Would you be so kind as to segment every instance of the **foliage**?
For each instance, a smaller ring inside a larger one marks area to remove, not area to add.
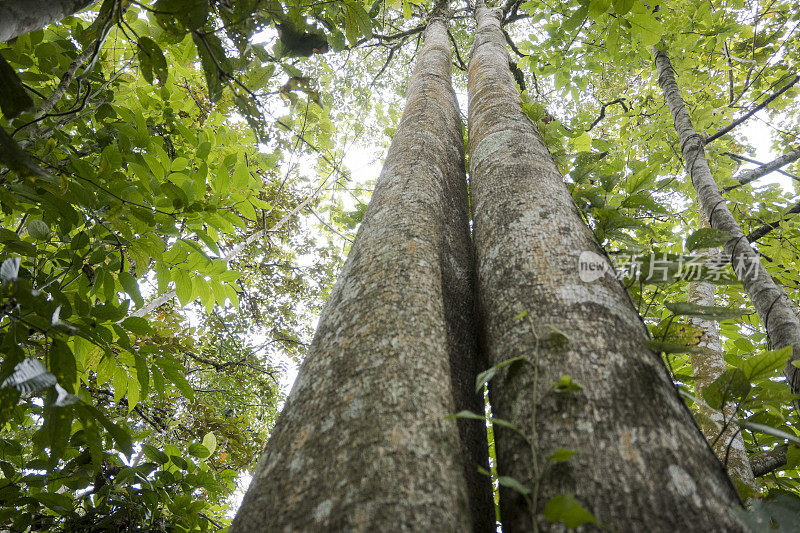
[[[222,528],[230,516],[229,500],[241,472],[252,467],[277,413],[281,359],[301,357],[310,338],[310,327],[341,258],[334,241],[307,233],[303,210],[318,209],[328,191],[348,177],[337,171],[328,113],[307,88],[301,103],[292,88],[272,94],[286,103],[266,111],[283,113],[279,121],[255,119],[238,93],[247,83],[279,85],[276,67],[296,78],[295,51],[284,46],[285,34],[275,41],[272,52],[252,43],[254,32],[306,19],[300,7],[257,6],[258,2],[237,2],[234,8],[194,1],[160,0],[148,6],[106,0],[96,13],[69,17],[47,28],[22,36],[0,48],[4,84],[18,90],[0,103],[10,130],[2,130],[4,168],[0,177],[2,297],[2,411],[0,521],[14,529],[121,530],[202,530]],[[310,152],[328,178],[316,185],[292,167]],[[320,19],[339,17],[353,35],[344,13],[358,10],[357,5],[312,10]],[[15,373],[18,363],[41,360],[33,376]],[[147,301],[172,291],[180,304],[150,305]]]
[[[301,359],[310,340],[312,324],[364,212],[370,184],[353,185],[343,159],[348,148],[359,144],[380,154],[399,121],[405,84],[431,3],[344,0],[335,2],[162,0],[104,0],[82,13],[0,45],[0,110],[6,122],[0,130],[0,279],[0,351],[0,424],[0,522],[16,530],[31,529],[169,530],[222,529],[230,518],[229,500],[241,472],[251,469],[278,411],[282,361]],[[781,373],[788,352],[771,348],[761,324],[731,272],[717,279],[717,306],[699,307],[686,302],[687,278],[678,274],[685,254],[722,244],[729,236],[703,228],[672,123],[655,81],[650,46],[666,41],[697,131],[709,136],[788,83],[798,70],[800,15],[790,1],[664,2],[656,9],[641,0],[511,1],[501,3],[525,110],[541,131],[583,216],[610,257],[662,254],[671,276],[664,282],[643,274],[625,280],[678,386],[693,409],[700,401],[720,410],[732,403],[751,457],[798,438],[797,416]],[[726,190],[729,205],[746,233],[770,222],[775,227],[754,243],[768,270],[796,302],[800,285],[799,221],[785,212],[797,201],[797,180],[788,185],[754,183]],[[800,480],[795,447],[785,465],[758,480],[762,500],[754,505],[753,524],[779,520],[796,502]],[[687,352],[702,350],[688,316],[719,322],[728,371],[699,391]],[[743,159],[754,154],[748,122],[706,147],[721,187],[733,186]],[[772,126],[772,151],[783,154],[797,145],[799,90],[793,86],[760,116]],[[595,518],[567,493],[541,505],[545,518],[572,527]],[[463,60],[472,37],[467,5],[454,2],[452,33],[459,55],[454,78],[458,91],[464,88]],[[524,363],[513,358],[479,376],[478,390]],[[582,386],[565,376],[539,393],[570,394]],[[536,501],[536,488],[496,477],[495,481]],[[565,443],[541,468],[580,453]],[[14,373],[22,361],[39,361],[26,375]],[[542,342],[570,342],[559,331]],[[494,419],[494,427],[531,434]],[[783,169],[797,176],[800,162]]]

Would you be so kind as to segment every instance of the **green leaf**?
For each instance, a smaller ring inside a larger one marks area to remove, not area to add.
[[[0,57],[0,110],[8,121],[27,111],[32,111],[34,106],[32,98],[28,94],[15,70],[9,64],[1,54]]]
[[[189,446],[188,451],[195,458],[203,460],[207,458],[211,455],[210,451],[202,444],[194,443]]]
[[[577,453],[575,450],[564,448],[560,448],[548,457],[550,460],[556,462],[562,462],[567,461],[573,457]]]
[[[117,403],[124,397],[127,391],[128,383],[130,379],[125,369],[121,367],[117,367],[114,371],[112,382],[114,390],[114,402]]]
[[[756,354],[745,359],[740,367],[748,379],[751,381],[767,378],[777,370],[783,368],[792,354],[792,346],[788,346],[778,350],[766,351]]]
[[[709,354],[713,352],[709,348],[700,346],[690,345],[669,341],[658,341],[648,340],[642,342],[643,345],[658,353],[672,354],[675,353],[692,353]]]
[[[51,467],[54,467],[62,458],[68,442],[72,424],[73,416],[73,405],[57,406],[54,404],[56,392],[51,388],[47,395],[47,403],[44,408],[44,422],[42,427],[47,445],[51,451],[49,457]]]
[[[73,500],[66,495],[53,492],[41,492],[32,496],[35,499],[60,515],[65,515],[71,512],[73,508]]]
[[[634,0],[612,0],[612,2],[614,9],[618,15],[625,15],[630,11],[634,4]]]
[[[786,456],[787,458],[786,467],[787,469],[796,468],[800,465],[800,446],[796,446],[790,445],[788,447]]]
[[[594,20],[598,20],[601,16],[607,12],[611,6],[611,0],[591,0],[589,4],[589,8],[588,13],[589,17]]]
[[[372,22],[369,15],[364,8],[360,1],[353,0],[345,0],[345,3],[348,9],[351,13],[357,24],[361,34],[368,38],[372,38]],[[406,9],[408,9],[410,15],[410,6],[408,0],[404,0],[404,15],[406,15]],[[409,15],[404,17],[408,19]]]
[[[138,55],[143,75],[148,82],[152,84],[155,76],[161,86],[166,82],[168,75],[168,69],[166,59],[159,45],[151,39],[147,37],[140,37],[138,43],[140,50]]]
[[[209,9],[208,0],[157,0],[154,5],[153,8],[157,22],[166,30],[175,34],[182,34],[186,32],[201,29],[207,20],[209,13]]]
[[[188,273],[183,270],[175,270],[173,273],[173,278],[175,282],[175,288],[177,296],[182,305],[185,305],[192,300],[192,281]]]
[[[499,476],[498,483],[503,486],[510,488],[521,494],[526,495],[530,494],[532,491],[520,483],[512,477],[508,476]]]
[[[216,450],[217,445],[217,441],[214,433],[209,431],[203,438],[202,443],[209,451],[209,455],[213,455],[214,451]]]
[[[39,240],[47,240],[50,235],[50,229],[48,225],[41,220],[36,219],[32,219],[27,223],[26,227],[28,232],[34,239]]]
[[[566,375],[562,375],[561,379],[557,382],[551,382],[555,392],[560,393],[574,392],[582,390],[583,388],[581,385],[572,380],[570,376]]]
[[[179,363],[173,359],[164,357],[155,360],[155,364],[162,370],[165,377],[176,386],[181,393],[188,399],[194,399],[194,392],[185,378],[186,369]]]
[[[219,38],[211,34],[205,34],[201,36],[197,33],[192,33],[192,37],[196,44],[198,54],[204,72],[210,98],[212,102],[216,102],[221,98],[223,89],[223,78],[229,74],[222,69],[227,65],[225,53]]]
[[[126,391],[126,395],[128,403],[128,412],[130,413],[136,406],[139,402],[140,394],[140,385],[138,377],[129,376],[127,382]]]
[[[52,343],[49,354],[51,371],[55,376],[59,384],[70,393],[74,392],[74,384],[77,380],[77,373],[75,357],[68,345],[61,340],[55,339]]]
[[[132,333],[139,335],[146,335],[152,332],[149,322],[145,319],[141,317],[129,317],[124,319],[121,323],[123,327]]]
[[[15,387],[9,386],[0,388],[0,425],[4,424],[10,419],[14,409],[16,406],[20,396],[20,392]]]
[[[546,503],[543,512],[544,516],[548,521],[564,523],[569,528],[575,528],[586,523],[598,523],[593,514],[587,510],[570,494],[561,494],[553,497]]]
[[[574,30],[583,23],[587,16],[589,11],[589,5],[583,5],[577,9],[561,26],[562,29],[567,32],[570,32]]]
[[[120,283],[125,291],[134,301],[137,307],[141,307],[144,303],[142,296],[141,296],[137,280],[134,276],[127,272],[119,272],[118,277]]]
[[[709,406],[715,409],[721,409],[723,405],[743,398],[750,392],[751,385],[749,380],[742,370],[735,368],[727,370],[702,390],[702,395],[704,399]]]
[[[733,238],[729,232],[710,228],[701,228],[690,235],[686,240],[686,250],[690,252],[700,249],[709,248],[716,248],[720,247]]]
[[[232,185],[234,189],[246,189],[250,181],[250,173],[248,168],[246,164],[239,164],[236,168],[233,174],[232,179]]]
[[[142,444],[141,448],[145,456],[150,460],[159,464],[165,464],[169,462],[169,457],[163,452],[159,450],[154,446],[149,444]]]
[[[150,380],[149,379],[149,371],[147,363],[144,358],[137,354],[138,355],[134,355],[134,363],[139,384],[139,390],[145,395],[149,389]]]
[[[665,306],[676,315],[690,316],[703,318],[707,320],[713,320],[718,321],[736,319],[740,318],[743,314],[751,314],[752,311],[745,309],[734,309],[723,307],[699,305],[687,302],[666,302]]]
[[[500,427],[503,427],[517,431],[519,431],[518,427],[513,423],[502,418],[492,417],[491,420],[492,425]]]
[[[587,132],[583,132],[582,134],[572,140],[572,142],[576,149],[580,152],[591,152],[592,148],[591,149],[592,138]]]
[[[514,358],[504,361],[478,374],[476,381],[476,392],[480,392],[484,385],[495,376],[500,369],[506,366],[523,361],[525,356],[519,356]]]
[[[660,22],[650,15],[646,13],[632,13],[628,19],[631,24],[632,28],[646,46],[652,46],[659,42],[663,33],[663,28]]]

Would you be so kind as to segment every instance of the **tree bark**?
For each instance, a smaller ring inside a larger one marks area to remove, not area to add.
[[[498,11],[478,6],[476,33],[469,70],[470,189],[477,262],[479,311],[483,318],[482,345],[492,366],[520,355],[529,363],[506,367],[489,383],[494,416],[513,422],[533,445],[508,428],[495,426],[498,474],[511,477],[532,491],[533,513],[519,492],[501,485],[501,518],[505,532],[557,529],[541,514],[547,502],[556,495],[569,494],[611,530],[626,531],[743,530],[735,511],[739,504],[738,496],[672,384],[661,357],[642,345],[649,336],[623,285],[610,275],[587,283],[579,277],[579,255],[589,251],[610,270],[606,257],[582,220],[545,144],[522,109],[510,70]],[[553,385],[567,374],[584,389],[560,393]],[[579,452],[566,462],[554,462],[547,458],[561,447]],[[567,339],[553,333],[550,326],[567,333]]]
[[[711,408],[705,403],[698,403],[698,409],[707,422],[700,424],[702,430],[718,458],[727,469],[729,476],[756,491],[757,487],[740,429],[732,420],[735,416],[735,405],[728,401],[721,412]],[[702,390],[720,376],[727,369],[716,322],[697,317],[689,317],[688,323],[702,332],[698,346],[707,349],[707,352],[689,354],[693,370],[695,391],[697,398],[702,400]],[[693,281],[687,285],[688,302],[703,306],[715,306],[715,287],[711,282]],[[707,256],[715,252],[707,249],[703,251]]]
[[[80,11],[98,0],[54,0],[42,1],[20,0],[5,0],[0,5],[0,42],[4,42],[26,33],[40,29],[48,25]]]
[[[368,209],[347,260],[321,316],[315,338],[255,472],[253,480],[230,531],[430,531],[493,531],[494,516],[489,479],[477,473],[478,465],[489,468],[485,428],[480,424],[457,423],[444,417],[463,409],[483,412],[483,397],[474,393],[477,347],[474,335],[473,262],[469,235],[462,121],[451,82],[451,56],[445,18],[437,17],[429,23],[420,55],[410,81],[407,104]]]
[[[787,459],[788,445],[784,444],[777,447],[770,451],[757,455],[752,458],[752,466],[754,476],[759,477],[779,469],[787,464]]]
[[[800,359],[800,323],[792,308],[792,304],[782,287],[776,284],[764,267],[728,208],[708,165],[704,149],[704,139],[695,130],[681,94],[666,49],[652,48],[658,75],[658,81],[670,110],[682,148],[683,157],[703,212],[711,227],[728,232],[732,237],[724,246],[724,250],[767,331],[770,340],[775,349],[793,346],[793,353],[784,370],[792,393],[800,395],[800,370],[792,365],[791,361]],[[795,407],[800,413],[800,400],[795,400]]]
[[[743,172],[738,176],[736,178],[740,184],[747,184],[780,168],[799,159],[800,159],[800,146],[779,157],[757,168]]]

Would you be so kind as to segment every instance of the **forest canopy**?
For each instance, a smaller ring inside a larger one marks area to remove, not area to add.
[[[316,321],[358,230],[385,152],[400,120],[410,72],[433,6],[426,1],[112,0],[75,2],[76,12],[58,14],[17,34],[12,27],[15,0],[0,6],[0,143],[0,384],[0,526],[11,531],[37,530],[158,531],[225,530],[282,406],[292,375],[311,343]],[[637,0],[507,0],[497,5],[524,111],[538,128],[582,217],[609,258],[626,274],[624,281],[676,385],[711,445],[740,438],[756,483],[733,480],[757,525],[765,516],[777,523],[800,510],[800,430],[795,395],[783,375],[793,348],[775,345],[731,267],[705,275],[714,285],[710,304],[691,301],[686,259],[723,247],[731,235],[708,227],[686,167],[682,143],[659,84],[652,46],[667,46],[683,98],[727,206],[771,278],[784,289],[796,313],[800,284],[800,186],[800,13],[792,1],[663,2],[656,6]],[[472,4],[453,1],[448,32],[453,48],[453,80],[466,123],[466,73],[475,27]],[[722,372],[709,381],[693,358],[709,353],[703,327],[719,328]],[[546,519],[574,525],[585,509],[578,505]],[[580,387],[568,377],[554,388]]]

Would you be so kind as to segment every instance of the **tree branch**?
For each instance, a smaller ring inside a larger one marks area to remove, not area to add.
[[[759,165],[763,165],[766,164],[757,160],[749,158],[745,156],[740,155],[729,152],[723,152],[723,154],[735,159]],[[776,172],[796,180],[800,181],[800,177],[793,174],[780,169],[776,169]]]
[[[779,220],[765,224],[750,232],[747,236],[748,242],[753,242],[763,237],[779,226],[781,222],[786,219],[786,215],[800,213],[800,202],[791,207]]]
[[[585,131],[588,132],[594,128],[605,116],[606,107],[610,106],[614,104],[620,104],[623,108],[626,113],[630,110],[625,104],[625,98],[618,98],[610,102],[602,104],[599,116],[597,117]]]
[[[760,167],[742,172],[736,179],[739,181],[739,185],[727,187],[723,190],[727,191],[751,182],[776,170],[783,166],[793,162],[800,158],[800,145],[798,147],[779,157],[768,163],[762,164]],[[800,180],[796,177],[792,176],[796,179]]]
[[[750,457],[750,461],[754,476],[759,477],[774,471],[786,465],[787,461],[788,444],[783,444],[770,451],[766,452]]]
[[[769,97],[763,102],[741,117],[735,120],[727,126],[721,129],[715,133],[705,138],[704,143],[708,144],[720,137],[726,134],[748,119],[757,112],[761,110],[778,97],[794,85],[800,80],[800,74],[782,88]]]

